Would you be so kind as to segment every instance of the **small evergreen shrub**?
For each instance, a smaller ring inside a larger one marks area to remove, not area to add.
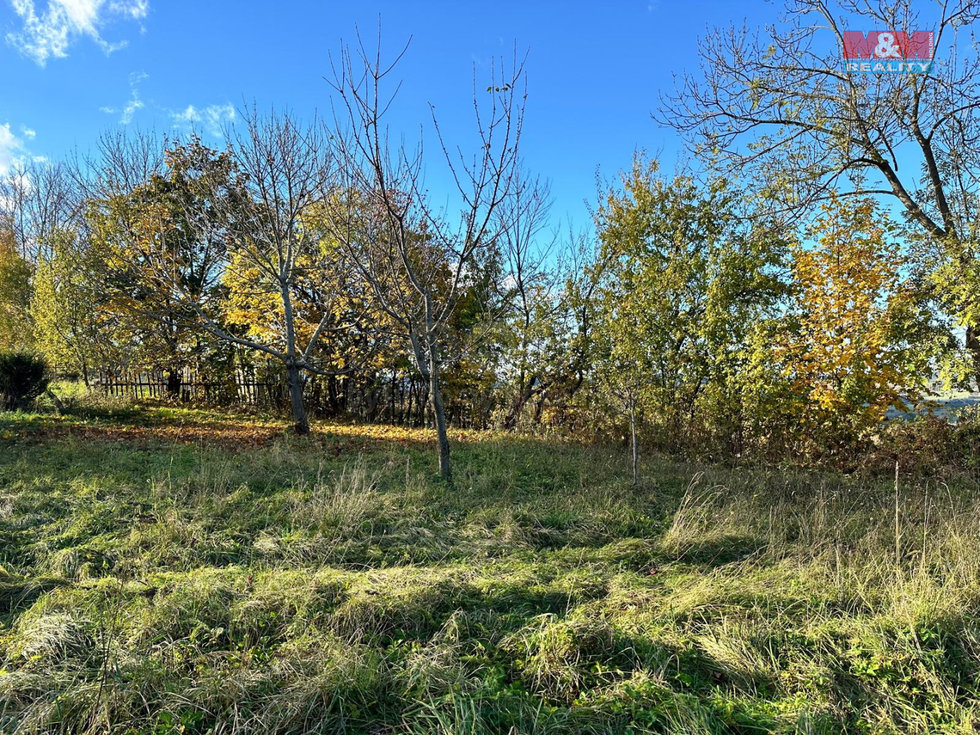
[[[45,392],[48,386],[48,368],[43,359],[29,353],[19,352],[0,352],[0,410],[20,410],[28,408],[36,398]]]

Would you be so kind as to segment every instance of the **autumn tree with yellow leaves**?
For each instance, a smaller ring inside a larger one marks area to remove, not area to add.
[[[920,400],[928,388],[930,315],[919,291],[909,276],[909,264],[902,250],[896,227],[870,198],[848,199],[833,194],[821,207],[807,238],[794,247],[792,273],[794,297],[787,323],[775,353],[784,363],[784,374],[791,382],[800,413],[800,437],[806,442],[822,442],[826,449],[854,439],[881,423],[890,408],[904,409]]]
[[[0,221],[0,344],[10,348],[16,347],[22,349],[27,347],[31,332],[28,305],[30,298],[30,266],[18,251],[12,230]]]

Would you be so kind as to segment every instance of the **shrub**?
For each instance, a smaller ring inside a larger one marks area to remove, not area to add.
[[[16,352],[0,353],[0,409],[12,410],[25,409],[39,396],[48,389],[48,369],[43,359],[28,353]]]

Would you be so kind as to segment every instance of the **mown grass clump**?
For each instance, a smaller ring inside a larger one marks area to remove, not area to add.
[[[640,484],[633,488],[620,451],[485,434],[456,436],[457,487],[450,491],[434,474],[425,431],[321,425],[309,440],[296,440],[270,419],[256,438],[228,415],[162,409],[129,415],[6,416],[0,435],[0,733],[131,733],[899,733],[976,732],[980,724],[980,498],[969,476],[884,478],[773,468],[726,468],[662,461],[645,465]],[[206,426],[218,427],[214,443],[201,439]]]

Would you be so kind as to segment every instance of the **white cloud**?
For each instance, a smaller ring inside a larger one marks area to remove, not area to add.
[[[134,72],[129,75],[130,97],[126,104],[122,108],[108,107],[101,107],[99,111],[109,114],[120,114],[120,123],[125,125],[131,122],[135,113],[146,106],[140,95],[139,84],[149,76],[141,72]]]
[[[170,113],[176,127],[196,128],[201,127],[210,134],[217,137],[222,135],[224,124],[233,123],[236,117],[234,106],[230,103],[218,105],[210,105],[201,109],[191,105],[182,111]]]
[[[216,137],[222,137],[226,124],[233,124],[236,118],[236,112],[232,103],[216,104],[200,107],[191,104],[182,110],[176,110],[154,103],[152,99],[148,103],[143,100],[140,89],[141,83],[149,76],[142,72],[134,72],[129,75],[130,97],[123,106],[104,106],[99,108],[101,112],[112,115],[118,115],[119,123],[125,125],[131,123],[136,113],[145,108],[158,116],[161,112],[170,118],[175,128],[187,130],[200,130]]]
[[[33,140],[36,136],[36,131],[21,124],[20,129],[21,133],[24,137],[29,140]]]
[[[6,176],[15,164],[19,163],[24,152],[23,144],[19,137],[15,135],[11,128],[9,123],[0,124],[0,176]]]
[[[107,54],[124,47],[126,42],[111,43],[103,39],[100,29],[110,22],[117,19],[139,21],[147,16],[149,9],[148,0],[47,0],[47,8],[39,12],[34,0],[10,0],[14,10],[24,24],[20,31],[7,34],[6,41],[43,67],[49,58],[65,58],[72,42],[80,37],[88,37],[99,45]]]
[[[0,127],[0,212],[8,211],[13,203],[12,195],[16,191],[31,191],[32,184],[27,171],[21,167],[32,161],[41,163],[45,161],[44,157],[31,155],[25,146],[22,138],[15,134],[10,123],[2,123]],[[19,126],[21,130],[30,130],[23,126]]]
[[[109,12],[129,18],[136,21],[141,20],[147,16],[149,9],[149,4],[148,0],[115,0],[109,4]]]

